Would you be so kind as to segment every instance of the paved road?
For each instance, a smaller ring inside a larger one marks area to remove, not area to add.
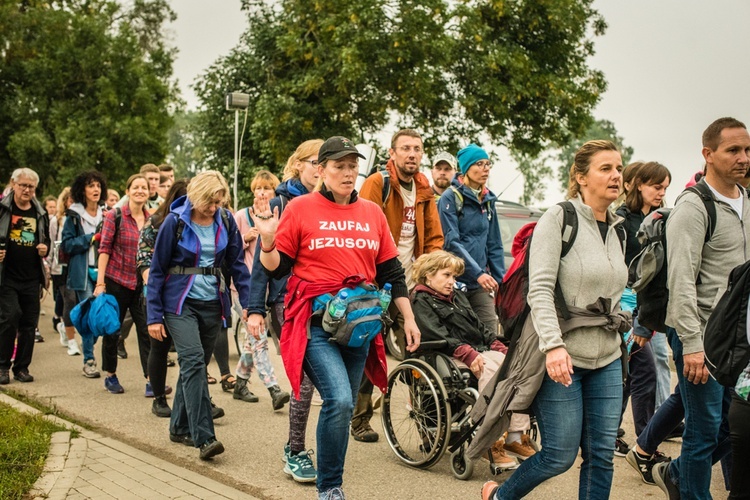
[[[315,498],[315,486],[295,483],[282,472],[281,453],[288,434],[288,410],[272,412],[269,394],[255,376],[251,380],[251,390],[260,396],[260,402],[253,404],[233,400],[230,393],[223,393],[218,385],[210,386],[214,401],[226,410],[226,416],[216,422],[217,437],[225,444],[226,452],[210,463],[199,461],[197,450],[171,443],[168,438],[168,419],[159,419],[150,413],[151,400],[144,397],[144,382],[137,353],[137,344],[134,333],[126,342],[130,358],[120,361],[118,375],[126,393],[112,396],[103,389],[103,379],[88,380],[81,375],[81,356],[69,357],[52,331],[50,315],[41,317],[40,326],[47,342],[36,344],[31,371],[37,380],[29,384],[11,383],[7,388],[23,391],[94,427],[95,432],[114,438],[180,466],[193,470],[262,499]],[[476,499],[484,481],[493,479],[485,462],[477,462],[473,477],[468,481],[457,480],[452,475],[446,458],[429,470],[417,470],[401,465],[381,435],[381,442],[371,444],[350,441],[343,486],[349,499]],[[624,459],[617,458],[612,499],[664,498],[659,488],[643,484]],[[559,498],[576,499],[579,461],[569,472],[538,487],[528,498],[535,499]],[[726,498],[720,468],[715,466],[712,493],[715,499]],[[315,431],[319,407],[314,406],[308,426],[308,447],[315,449]],[[289,388],[278,355],[271,356],[283,387]],[[662,451],[672,456],[679,455],[680,441],[665,444]],[[628,411],[624,426],[632,442],[632,422]],[[237,354],[230,342],[230,367],[237,362]],[[169,369],[168,383],[175,384],[177,367]],[[380,420],[375,418],[372,427],[381,432]],[[219,370],[213,363],[209,372],[218,377]],[[51,311],[51,303],[45,302],[45,309]],[[99,342],[95,353],[100,356]]]

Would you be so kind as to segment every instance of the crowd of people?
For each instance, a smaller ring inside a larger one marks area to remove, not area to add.
[[[341,499],[348,439],[374,443],[380,437],[371,425],[374,386],[386,392],[387,368],[381,325],[363,338],[345,335],[358,325],[346,301],[349,293],[372,301],[391,327],[401,354],[417,353],[421,340],[445,340],[445,352],[475,377],[480,392],[493,394],[492,384],[509,351],[500,331],[495,301],[506,271],[495,194],[487,187],[492,161],[488,152],[476,144],[432,155],[431,179],[420,171],[425,147],[418,131],[403,128],[392,137],[386,163],[355,189],[361,155],[351,140],[339,136],[303,142],[289,157],[280,180],[270,171],[258,171],[251,183],[253,206],[233,209],[228,182],[219,172],[205,171],[190,179],[175,179],[173,166],[147,164],[128,178],[121,198],[99,171],[82,172],[59,195],[37,200],[38,175],[29,168],[16,169],[0,203],[0,384],[34,382],[30,370],[35,342],[45,341],[38,331],[41,289],[50,287],[55,301],[52,323],[69,356],[81,356],[84,377],[102,378],[109,394],[125,392],[117,376],[118,360],[128,356],[122,341],[134,325],[145,388],[154,416],[170,418],[169,440],[197,448],[205,461],[225,451],[212,422],[225,414],[210,398],[209,385],[216,382],[240,402],[257,403],[250,380],[254,366],[276,412],[289,403],[289,434],[283,445],[283,471],[298,483],[315,482],[319,499]],[[624,457],[646,483],[660,487],[668,499],[710,498],[711,465],[721,460],[730,499],[750,498],[750,477],[743,472],[750,448],[749,403],[742,395],[710,378],[703,359],[702,332],[733,268],[748,259],[750,135],[742,122],[722,117],[703,132],[704,169],[698,182],[709,190],[718,215],[707,239],[709,219],[700,196],[691,190],[681,194],[666,223],[669,299],[665,332],[656,332],[638,323],[639,297],[628,285],[628,266],[644,248],[636,236],[643,220],[662,207],[673,175],[658,161],[637,162],[624,167],[617,146],[606,140],[589,141],[577,151],[570,173],[567,204],[554,205],[539,219],[528,253],[528,317],[521,334],[534,338],[524,369],[533,372],[514,408],[504,434],[477,437],[500,470],[514,470],[502,484],[489,480],[482,489],[482,500],[523,498],[543,481],[568,471],[581,452],[579,499],[609,498],[616,456]],[[110,295],[118,306],[120,331],[103,336],[97,362],[95,335],[78,333],[70,313]],[[280,338],[281,357],[292,394],[283,390],[269,358],[267,323]],[[233,373],[229,365],[228,333],[234,314],[245,325],[241,356]],[[323,400],[316,428],[316,464],[305,440],[314,388]],[[173,392],[166,382],[171,350],[176,351],[179,371],[171,409],[166,397]],[[672,460],[657,449],[670,436],[682,437],[681,456]],[[628,446],[621,420],[630,401],[637,443]],[[577,218],[575,240],[565,249],[567,209]],[[535,416],[541,438],[540,450],[529,441],[530,413]],[[667,344],[671,347],[679,384],[671,392]],[[212,356],[220,367],[218,381],[206,371]],[[628,334],[633,346],[622,350]]]

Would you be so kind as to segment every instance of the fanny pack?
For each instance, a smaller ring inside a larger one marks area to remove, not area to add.
[[[381,332],[383,327],[383,310],[381,306],[378,288],[372,285],[362,284],[353,289],[345,288],[349,294],[346,300],[346,309],[343,317],[337,319],[332,317],[329,312],[330,302],[335,295],[329,293],[321,295],[315,298],[313,304],[313,315],[318,315],[322,317],[322,329],[331,335],[329,341],[345,346],[357,348],[367,344]]]

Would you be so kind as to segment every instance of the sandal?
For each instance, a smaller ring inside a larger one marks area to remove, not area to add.
[[[217,379],[213,377],[207,372],[207,380],[208,384],[215,384],[217,383]]]
[[[229,374],[222,377],[221,380],[221,387],[224,392],[231,392],[235,389],[236,380],[233,375]]]

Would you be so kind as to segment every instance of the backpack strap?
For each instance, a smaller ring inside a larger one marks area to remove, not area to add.
[[[717,215],[713,193],[707,183],[703,179],[691,187],[686,188],[686,191],[690,191],[698,195],[703,202],[709,219],[709,224],[707,228],[704,243],[706,243],[711,239],[716,227],[717,221]]]
[[[279,194],[280,201],[280,205],[279,216],[280,216],[289,200],[289,198],[283,194]]]
[[[382,207],[385,208],[386,203],[390,195],[391,188],[390,177],[389,172],[385,169],[383,169],[378,171],[383,178],[382,199]]]
[[[249,207],[246,207],[245,209],[246,217],[250,226],[254,228],[254,224],[251,216],[249,211]]]
[[[450,189],[454,192],[454,202],[456,209],[457,216],[460,217],[463,215],[462,213],[464,201],[463,195],[457,187],[450,185]]]
[[[576,239],[578,230],[578,217],[573,203],[569,201],[564,201],[557,204],[563,209],[563,224],[561,230],[562,246],[560,259],[566,256],[571,249]],[[567,322],[571,317],[569,310],[565,301],[559,281],[555,282],[555,303],[562,316]]]

